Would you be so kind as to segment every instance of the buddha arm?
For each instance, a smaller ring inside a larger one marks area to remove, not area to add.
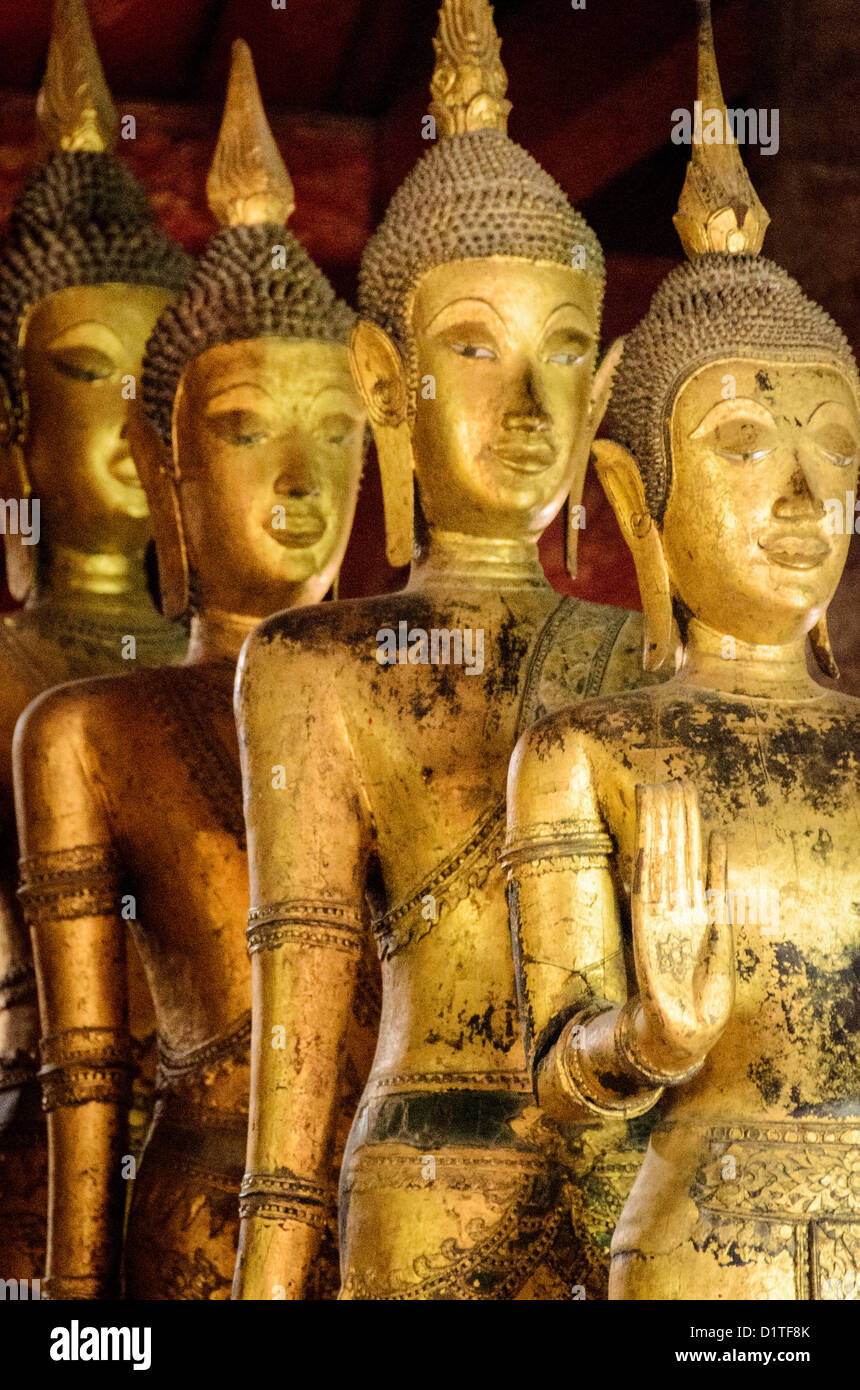
[[[661,1095],[660,1083],[631,1067],[618,1050],[616,1032],[624,1027],[629,1012],[622,933],[615,885],[610,870],[611,842],[604,825],[588,757],[573,734],[547,739],[545,720],[521,737],[511,762],[508,784],[508,829],[505,856],[508,871],[511,924],[521,1015],[528,1062],[539,1105],[557,1118],[592,1124],[611,1116],[632,1116],[648,1110]]]
[[[125,944],[117,857],[111,845],[107,819],[94,791],[97,781],[89,773],[77,690],[66,687],[37,700],[20,720],[15,746],[15,783],[21,854],[21,895],[32,935],[42,1033],[40,1046],[43,1104],[48,1116],[49,1166],[48,1250],[45,1295],[50,1298],[117,1297],[125,1184],[122,1160],[128,1149],[127,1126],[131,1072],[126,997]]]
[[[12,803],[11,785],[2,788],[3,803],[0,809],[0,1131],[8,1114],[10,1119],[13,1112],[11,1105],[7,1113],[2,1097],[35,1078],[38,1029],[35,981],[28,934],[15,897],[17,873],[17,842]]]
[[[268,639],[256,633],[245,646],[237,684],[237,718],[243,765],[251,895],[248,941],[252,964],[253,1012],[250,1114],[247,1167],[240,1205],[241,1235],[233,1297],[245,1299],[303,1298],[325,1224],[333,1215],[332,1152],[340,1075],[362,942],[364,877],[370,838],[370,821],[346,730],[324,655],[283,638]]]

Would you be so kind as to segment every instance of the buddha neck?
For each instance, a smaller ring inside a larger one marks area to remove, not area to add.
[[[477,536],[428,527],[426,542],[419,544],[411,566],[407,590],[443,589],[508,591],[513,590],[548,590],[549,586],[540,562],[536,540]]]
[[[95,620],[102,619],[108,624],[114,615],[128,615],[129,610],[139,610],[152,621],[157,621],[157,615],[146,589],[143,551],[112,553],[88,552],[57,544],[39,546],[35,580],[24,607],[36,617],[58,615],[66,611],[86,612]]]
[[[235,665],[245,639],[263,619],[263,615],[252,615],[230,612],[210,607],[196,613],[192,617],[188,651],[183,665],[190,665],[227,661]]]
[[[803,639],[781,646],[752,644],[719,632],[692,618],[689,623],[682,663],[672,683],[745,696],[787,700],[803,700],[822,695],[822,688],[811,677],[807,668],[805,643]]]

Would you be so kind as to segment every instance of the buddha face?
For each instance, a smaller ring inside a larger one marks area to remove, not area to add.
[[[411,319],[418,374],[418,396],[412,430],[413,453],[422,509],[429,524],[469,534],[516,538],[540,534],[560,508],[569,490],[580,488],[587,460],[589,396],[599,333],[595,291],[584,273],[556,264],[498,257],[449,263],[430,270],[419,281],[412,303]]]
[[[714,629],[753,643],[781,645],[805,635],[825,610],[839,582],[851,540],[846,527],[834,534],[827,502],[856,492],[860,427],[857,401],[850,381],[836,365],[780,363],[746,359],[729,359],[705,365],[686,381],[676,397],[671,417],[672,483],[661,532],[671,581],[692,613]]]
[[[319,601],[332,583],[345,551],[354,512],[362,461],[364,417],[352,380],[346,346],[263,337],[213,346],[190,363],[183,374],[174,410],[174,455],[180,471],[180,502],[190,562],[204,605],[263,616],[293,603]]]
[[[158,288],[114,284],[68,288],[52,294],[37,305],[26,322],[22,358],[28,405],[27,435],[23,446],[24,462],[34,496],[42,501],[41,527],[45,540],[92,553],[122,553],[143,549],[149,536],[148,504],[123,432],[132,391],[138,392],[145,344],[159,314],[170,301],[170,293]]]

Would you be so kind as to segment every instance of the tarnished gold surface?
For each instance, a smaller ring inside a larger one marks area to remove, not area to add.
[[[506,98],[507,77],[500,58],[500,41],[493,25],[493,9],[482,0],[445,0],[440,9],[438,31],[433,41],[437,61],[431,83],[431,100],[428,109],[436,121],[438,134],[445,135],[493,127],[505,132],[511,104]]]
[[[854,1298],[860,1255],[856,1184],[860,1163],[855,961],[860,880],[856,858],[860,718],[858,701],[820,688],[807,673],[804,641],[834,593],[847,553],[848,537],[825,536],[823,498],[855,483],[860,432],[854,383],[836,365],[762,362],[741,357],[714,362],[692,373],[679,392],[670,419],[672,482],[665,517],[655,530],[673,593],[689,613],[683,664],[665,685],[592,703],[539,722],[517,746],[509,779],[507,860],[529,1056],[542,1102],[554,1115],[601,1120],[660,1106],[648,1153],[613,1237],[612,1298]],[[616,445],[597,445],[623,529],[647,510],[635,462]],[[738,381],[738,396],[728,401],[720,393],[727,371]]]
[[[516,254],[442,254],[423,228],[428,251],[405,299],[394,304],[383,281],[382,254],[363,270],[365,291],[406,334],[362,316],[353,331],[351,365],[372,422],[385,491],[389,554],[415,553],[404,591],[271,618],[245,645],[236,688],[251,878],[254,1001],[248,1191],[234,1292],[238,1298],[304,1297],[318,1239],[319,1211],[343,1113],[344,1037],[363,1000],[355,969],[367,932],[366,895],[382,965],[382,1017],[373,1068],[351,1131],[340,1184],[342,1299],[573,1298],[576,1285],[605,1297],[608,1240],[640,1156],[629,1148],[623,1126],[593,1143],[580,1126],[555,1126],[533,1103],[518,1020],[500,851],[503,831],[505,771],[517,734],[541,711],[640,680],[641,624],[629,614],[557,597],[542,575],[535,542],[568,495],[579,499],[588,450],[605,404],[609,373],[593,373],[599,327],[600,278],[561,263]],[[560,192],[541,183],[521,151],[494,144],[486,158],[511,163],[562,220]],[[466,10],[489,29],[487,6],[456,6],[445,2],[440,23],[439,65]],[[440,631],[481,645],[481,659],[441,655]],[[480,169],[488,129],[444,138],[477,142],[462,156]],[[385,634],[402,631],[404,651],[388,665],[378,659]],[[437,147],[429,156],[449,179],[460,155]],[[491,234],[504,246],[505,218],[490,205]],[[478,234],[458,207],[463,223],[462,246]],[[271,768],[285,764],[285,785],[273,785]],[[398,192],[395,217],[406,216],[406,188]],[[286,1029],[287,1047],[270,1046],[277,1028]],[[574,240],[587,231],[567,209]]]

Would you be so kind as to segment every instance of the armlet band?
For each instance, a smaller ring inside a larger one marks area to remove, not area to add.
[[[111,846],[93,845],[30,856],[19,860],[20,882],[18,893],[28,925],[86,917],[112,915],[118,911],[121,894],[121,864],[116,852]]]
[[[42,1085],[42,1109],[47,1112],[58,1108],[85,1104],[92,1101],[130,1106],[132,1077],[135,1070],[130,1051],[130,1041],[127,1034],[116,1030],[95,1028],[72,1028],[42,1039],[39,1046],[42,1066],[38,1074]]]
[[[239,1212],[241,1219],[255,1218],[280,1222],[286,1220],[296,1221],[325,1230],[334,1214],[330,1192],[320,1184],[288,1174],[252,1172],[245,1175],[240,1189]]]
[[[248,916],[247,945],[249,955],[289,944],[332,949],[358,955],[362,950],[364,935],[364,923],[360,911],[351,905],[333,902],[285,900],[253,909]]]

